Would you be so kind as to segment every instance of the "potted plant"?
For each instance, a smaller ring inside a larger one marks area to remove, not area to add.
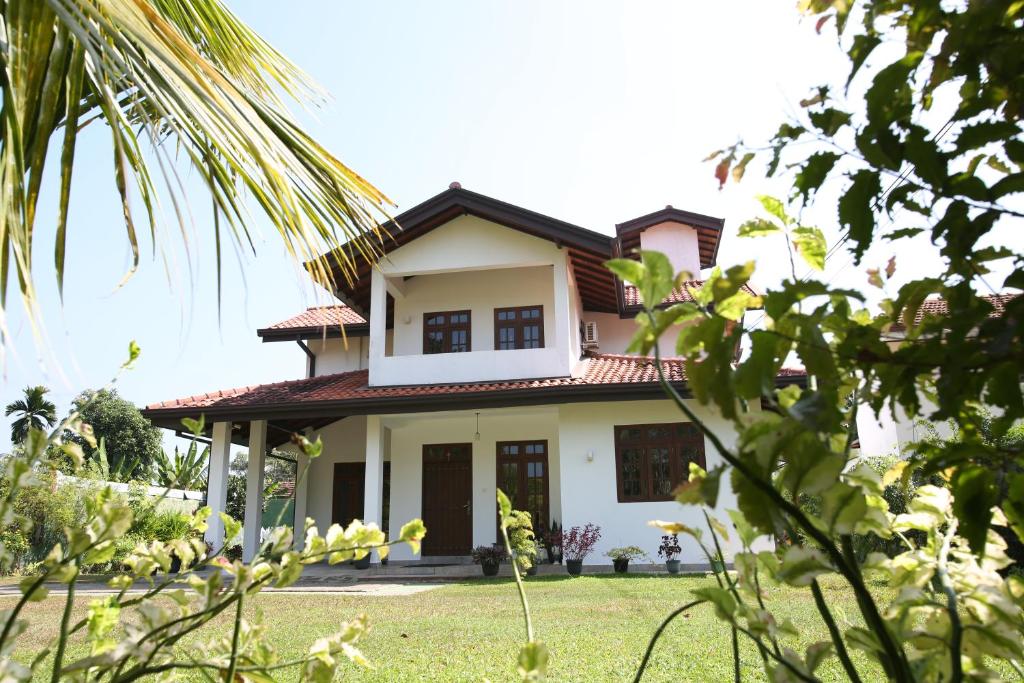
[[[720,574],[725,572],[725,563],[720,553],[717,552],[712,556],[710,565],[713,573]]]
[[[550,526],[547,530],[542,530],[541,538],[549,563],[554,564],[561,564],[562,560],[562,551],[559,545],[562,529],[556,520],[552,520]]]
[[[627,573],[629,564],[631,559],[647,558],[646,554],[642,549],[637,546],[627,546],[625,547],[619,547],[611,549],[606,555],[613,560],[613,565],[615,573]]]
[[[537,547],[530,513],[519,510],[513,510],[511,514],[512,520],[508,525],[507,531],[514,561],[521,570],[525,571],[527,575],[536,575],[536,565]]]
[[[481,565],[484,576],[493,576],[497,575],[501,561],[506,558],[505,550],[501,546],[495,545],[482,545],[473,549],[472,554],[473,563]]]
[[[356,569],[360,570],[369,569],[371,560],[371,553],[367,552],[365,556],[359,559],[352,560],[352,566]]]
[[[666,569],[671,574],[678,574],[680,562],[677,557],[681,552],[681,547],[678,541],[678,537],[675,533],[671,535],[666,535],[661,537],[661,541],[658,552],[659,556],[665,559]]]
[[[600,527],[589,522],[584,527],[574,526],[566,532],[561,532],[557,541],[563,555],[568,573],[573,576],[579,576],[582,572],[583,561],[593,550],[601,535]]]

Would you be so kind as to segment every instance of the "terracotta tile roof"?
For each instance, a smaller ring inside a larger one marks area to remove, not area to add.
[[[914,326],[919,325],[926,318],[942,318],[948,316],[948,302],[941,298],[933,298],[925,300],[917,311],[914,320]],[[1006,306],[1009,302],[1021,295],[1017,293],[1003,293],[992,295],[984,295],[979,297],[992,305],[993,310],[988,317],[1000,317],[1005,314]],[[905,327],[906,322],[902,312],[899,322],[892,327],[900,329]]]
[[[302,404],[359,402],[369,400],[378,400],[482,395],[524,391],[536,396],[538,404],[543,402],[545,393],[567,388],[614,387],[630,386],[657,388],[659,379],[654,360],[648,357],[602,354],[595,354],[582,360],[582,373],[576,377],[561,377],[538,379],[456,384],[368,387],[368,371],[362,370],[268,384],[222,390],[149,405],[144,412],[153,418],[163,411],[245,408],[255,408]],[[675,384],[686,381],[681,357],[662,360],[669,380]],[[791,378],[805,376],[803,369],[783,369],[779,378]]]
[[[690,302],[695,301],[689,291],[689,288],[698,289],[703,286],[705,281],[701,280],[691,280],[683,283],[681,288],[673,291],[662,303],[667,304]],[[627,308],[635,308],[643,305],[642,299],[636,286],[626,284],[623,289],[624,297],[624,306]],[[748,285],[744,285],[743,290],[753,296],[759,296],[758,292]]]
[[[345,325],[364,325],[367,321],[350,307],[342,305],[309,307],[304,312],[263,329],[268,330],[290,330],[327,327]]]

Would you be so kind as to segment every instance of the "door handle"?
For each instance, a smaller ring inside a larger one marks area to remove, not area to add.
[[[472,501],[470,500],[462,507],[466,510],[468,516],[472,514]]]

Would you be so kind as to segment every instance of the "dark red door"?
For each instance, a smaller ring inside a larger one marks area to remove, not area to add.
[[[423,445],[423,472],[422,513],[427,532],[422,545],[422,556],[452,555],[466,555],[470,553],[472,544],[472,444],[443,444],[439,445]]]
[[[335,463],[334,471],[332,517],[331,521],[346,526],[356,519],[362,519],[364,514],[365,474],[365,463]]]

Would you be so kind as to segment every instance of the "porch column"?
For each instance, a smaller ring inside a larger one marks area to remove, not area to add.
[[[296,459],[296,482],[294,492],[294,545],[297,550],[302,550],[304,546],[304,531],[307,514],[307,502],[309,475],[309,456],[299,452]]]
[[[363,523],[368,524],[372,522],[380,525],[382,521],[384,442],[384,429],[381,424],[380,417],[371,415],[366,417],[365,480],[364,505]]]
[[[219,515],[226,510],[227,487],[229,472],[232,422],[214,422],[212,428],[212,440],[208,470],[207,505],[212,509],[204,539],[217,551],[223,543],[224,527]]]
[[[260,545],[263,499],[265,460],[267,448],[267,423],[264,419],[250,422],[249,447],[246,481],[246,496],[243,538],[243,560],[248,563],[255,557]]]
[[[384,361],[386,348],[386,319],[387,285],[385,276],[376,266],[371,272],[370,332],[369,339],[369,356],[368,360],[369,376],[368,382],[371,387],[379,384],[378,373]]]

